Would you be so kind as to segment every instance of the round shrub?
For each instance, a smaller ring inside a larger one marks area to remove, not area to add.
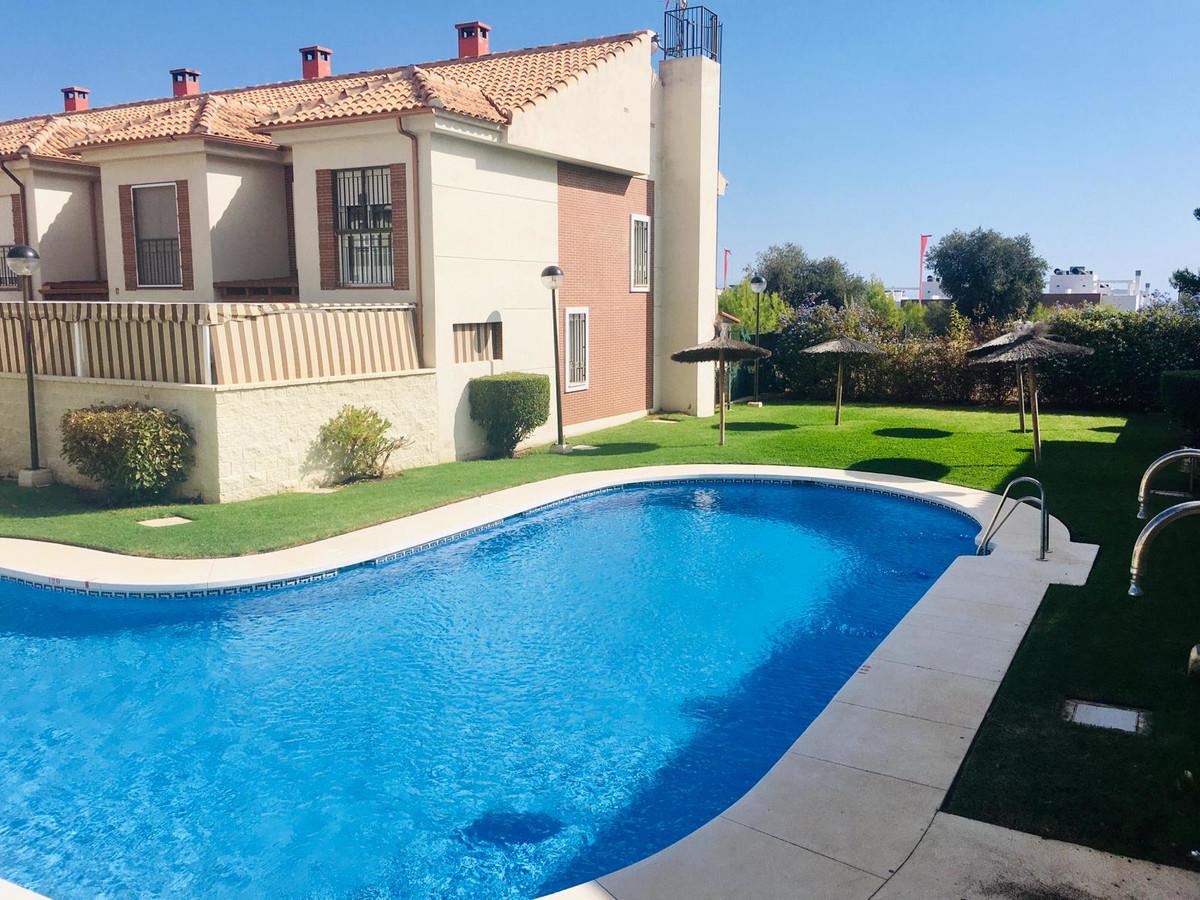
[[[483,428],[488,448],[497,456],[511,456],[519,443],[549,419],[550,383],[548,376],[515,372],[473,378],[468,384],[468,393],[471,417]]]
[[[1168,417],[1191,435],[1200,435],[1200,370],[1165,371],[1161,378],[1162,401]]]
[[[192,461],[193,437],[185,421],[177,414],[139,404],[125,404],[116,406],[96,406],[68,411],[61,420],[62,452],[67,461],[84,475],[102,484],[114,499],[129,501],[149,499],[163,494],[171,487],[186,480]]]
[[[324,463],[336,473],[336,481],[343,483],[382,477],[392,453],[412,442],[405,437],[392,438],[387,435],[393,424],[372,408],[347,405],[321,427],[318,442],[318,448]]]

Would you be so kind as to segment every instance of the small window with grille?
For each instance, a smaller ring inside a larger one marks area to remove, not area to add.
[[[565,391],[585,390],[588,386],[589,374],[588,348],[589,344],[589,311],[585,308],[569,308],[565,310],[566,320],[566,366]]]
[[[453,326],[455,357],[455,363],[467,363],[502,359],[502,323],[497,322],[456,324]]]
[[[646,292],[650,291],[651,269],[651,220],[649,216],[633,215],[631,219],[631,235],[630,239],[631,255],[630,290],[634,292]]]
[[[390,172],[388,166],[369,168],[338,170],[333,173],[334,214],[334,228],[338,243],[339,283],[345,286],[393,286],[392,206]]]

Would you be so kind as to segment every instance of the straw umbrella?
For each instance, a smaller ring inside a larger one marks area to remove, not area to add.
[[[845,356],[883,355],[883,351],[873,346],[851,338],[842,337],[805,348],[802,352],[813,354],[833,354],[837,356],[838,367],[835,400],[835,426],[840,425],[843,394],[844,370]]]
[[[972,358],[986,355],[994,351],[998,348],[1010,344],[1022,334],[1024,329],[1031,327],[1031,323],[1022,322],[1013,330],[968,350],[966,355]],[[1026,394],[1022,367],[1022,363],[1016,363],[1016,379],[1018,390],[1019,412],[1019,429],[1022,434],[1027,433],[1026,420]]]
[[[1029,392],[1033,434],[1035,464],[1040,465],[1042,456],[1041,447],[1037,382],[1034,364],[1038,361],[1058,357],[1091,355],[1094,351],[1090,348],[1067,343],[1061,337],[1050,334],[1045,323],[1027,323],[991,342],[968,351],[969,356],[974,356],[969,365],[1004,365],[1016,364],[1019,368],[1024,366],[1029,382]]]
[[[719,444],[723,446],[725,442],[726,394],[727,389],[726,374],[727,363],[744,360],[769,358],[772,354],[768,350],[754,345],[732,339],[728,335],[728,324],[718,321],[715,325],[715,335],[712,340],[677,352],[671,355],[672,360],[683,363],[718,362],[719,418]]]

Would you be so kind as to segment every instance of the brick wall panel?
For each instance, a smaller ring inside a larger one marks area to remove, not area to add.
[[[337,290],[338,274],[337,245],[334,224],[333,189],[333,171],[328,169],[316,170],[317,221],[318,229],[320,284],[322,290]]]
[[[176,189],[182,289],[188,291],[194,290],[193,260],[190,213],[190,202],[188,184],[186,180],[175,181]]]
[[[410,285],[409,268],[409,237],[406,168],[405,164],[394,164],[389,167],[391,192],[393,231],[393,287],[398,290],[408,290]]]
[[[132,185],[125,184],[118,187],[121,236],[125,290],[132,291],[137,290],[136,242],[134,224]]]
[[[24,206],[21,193],[18,192],[11,195],[11,206],[12,214],[14,239],[16,244],[29,244],[28,236],[26,232]]]
[[[562,163],[558,166],[559,230],[559,261],[567,277],[559,296],[560,316],[559,329],[560,355],[565,371],[565,309],[571,306],[589,308],[589,388],[563,394],[563,418],[567,425],[650,409],[653,404],[653,317],[654,299],[653,258],[657,243],[653,218],[651,224],[651,292],[641,293],[630,291],[630,217],[635,214],[653,216],[654,182]]]

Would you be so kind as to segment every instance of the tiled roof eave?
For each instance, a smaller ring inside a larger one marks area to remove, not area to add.
[[[68,148],[71,152],[82,153],[132,145],[196,140],[224,144],[229,144],[268,151],[281,151],[285,149],[276,144],[260,142],[209,134],[181,134],[150,137],[133,138],[92,143]]]
[[[367,114],[359,114],[279,124],[257,126],[249,130],[255,133],[270,134],[279,131],[316,127],[350,124],[361,122],[404,118],[421,115],[430,115],[438,111],[431,107],[420,107],[411,109]],[[478,119],[481,123],[487,120]]]

